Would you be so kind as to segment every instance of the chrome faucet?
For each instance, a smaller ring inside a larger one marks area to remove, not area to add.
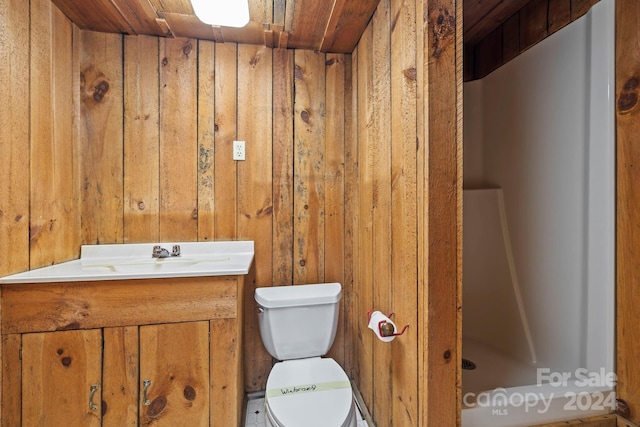
[[[180,246],[178,245],[174,245],[172,249],[172,252],[170,252],[166,249],[161,247],[160,245],[157,245],[153,247],[152,256],[154,258],[159,258],[176,257],[181,255]]]

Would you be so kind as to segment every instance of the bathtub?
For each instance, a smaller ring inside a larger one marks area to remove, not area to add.
[[[483,79],[465,83],[465,174],[463,204],[463,360],[462,391],[463,398],[462,427],[527,426],[612,413],[615,396],[614,356],[615,352],[615,251],[614,10],[614,0],[601,0],[584,16],[542,41]]]

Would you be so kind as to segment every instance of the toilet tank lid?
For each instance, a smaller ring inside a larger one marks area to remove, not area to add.
[[[259,305],[265,308],[273,308],[295,306],[315,305],[337,303],[341,297],[341,287],[340,283],[326,283],[320,284],[285,286],[263,287],[255,289],[254,298]]]

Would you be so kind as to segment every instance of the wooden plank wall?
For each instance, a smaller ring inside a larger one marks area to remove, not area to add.
[[[262,347],[256,321],[253,288],[263,286],[338,281],[345,287],[338,338],[330,354],[355,378],[378,425],[453,425],[458,417],[459,371],[458,293],[460,186],[460,55],[461,1],[382,1],[353,55],[329,54],[206,41],[95,33],[74,28],[47,0],[32,0],[31,9],[11,0],[0,5],[0,14],[17,28],[0,36],[14,50],[0,68],[3,78],[15,84],[0,86],[2,94],[17,101],[2,117],[2,151],[0,171],[13,188],[0,192],[2,246],[20,248],[10,264],[1,263],[2,274],[78,257],[79,244],[197,240],[253,239],[256,243],[256,261],[245,291],[245,383],[247,390],[263,390],[272,361]],[[398,326],[410,325],[406,333],[390,344],[380,343],[366,326],[369,309],[394,312]],[[24,31],[41,7],[51,11],[51,37],[42,36],[41,18],[26,42],[33,45],[30,62],[14,52],[24,47]],[[247,161],[235,163],[230,155],[233,139],[247,140]],[[53,237],[29,236],[27,223],[40,225],[40,214],[48,221],[41,233],[58,233]],[[49,106],[29,90],[53,91]],[[51,182],[57,195],[44,194],[36,184]],[[57,158],[40,155],[41,150],[63,150]],[[32,84],[22,82],[33,61]],[[70,84],[59,83],[51,75],[63,74]],[[45,120],[43,114],[55,114],[55,120]],[[29,126],[19,119],[32,115]]]
[[[479,41],[472,45],[465,45],[465,54],[464,77],[465,81],[482,78],[494,70],[517,56],[524,51],[565,26],[584,15],[598,0],[532,0],[521,9]]]
[[[640,180],[637,165],[640,160],[640,106],[639,102],[640,82],[640,3],[635,0],[617,0],[616,5],[616,89],[617,171],[617,371],[618,378],[617,389],[617,398],[626,402],[626,409],[619,413],[635,423],[640,423],[640,369],[638,365],[638,343],[640,339],[640,317],[637,309],[640,299],[640,264],[637,259],[640,248]],[[621,404],[618,409],[625,409]]]
[[[347,230],[354,230],[347,245],[353,244],[352,269],[354,288],[353,315],[353,375],[377,425],[400,426],[431,425],[455,425],[459,419],[460,291],[461,157],[462,58],[461,31],[461,2],[451,1],[406,2],[392,0],[381,2],[352,56],[352,66],[354,102],[352,144],[347,145],[347,199],[356,201],[349,211]],[[399,327],[409,324],[407,332],[390,343],[383,343],[375,338],[364,320],[369,309],[395,313],[395,320]]]
[[[306,51],[286,51],[251,45],[221,44],[193,39],[169,39],[145,36],[125,36],[82,31],[80,53],[83,78],[82,99],[83,243],[199,241],[245,239],[255,240],[256,253],[253,280],[245,290],[245,345],[246,389],[263,390],[272,361],[263,349],[257,327],[253,291],[256,286],[286,285],[330,281],[344,282],[344,153],[345,99],[350,98],[345,55],[327,55]],[[344,315],[332,356],[345,363]],[[232,140],[246,140],[246,161],[232,161]],[[103,80],[109,89],[101,95],[95,92]],[[352,293],[345,282],[345,295]]]
[[[5,1],[0,4],[0,14],[3,24],[0,33],[1,55],[0,72],[0,154],[0,250],[4,255],[0,264],[0,276],[39,267],[78,257],[80,240],[79,174],[77,154],[77,132],[74,120],[78,106],[73,95],[78,79],[74,45],[77,41],[77,33],[68,19],[47,0],[34,0],[30,3],[22,1]]]

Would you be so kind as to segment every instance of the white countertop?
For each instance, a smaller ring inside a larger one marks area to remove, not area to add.
[[[94,281],[161,278],[198,277],[232,275],[244,275],[248,273],[254,257],[254,241],[223,241],[221,242],[183,242],[99,245],[82,245],[80,259],[28,271],[0,278],[0,284]],[[153,258],[152,253],[154,245],[159,245],[171,252],[174,244],[181,247],[181,255],[177,257]]]

